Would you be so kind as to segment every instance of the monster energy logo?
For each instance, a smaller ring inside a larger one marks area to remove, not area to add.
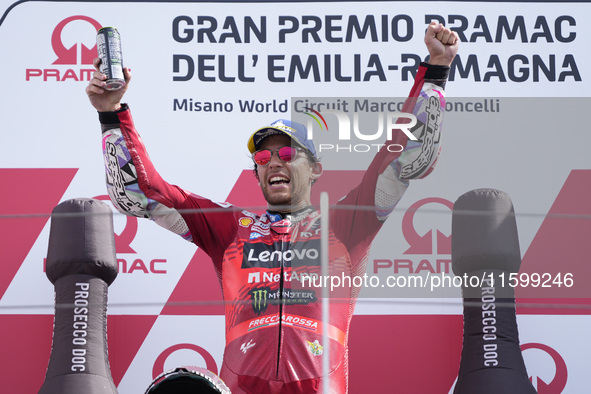
[[[257,315],[261,315],[268,307],[268,296],[270,292],[270,288],[266,287],[261,288],[250,290],[250,294],[252,302],[252,306],[254,311]]]
[[[253,310],[258,315],[262,314],[267,309],[268,305],[278,305],[281,303],[287,305],[292,305],[297,304],[306,305],[311,302],[316,302],[317,300],[314,290],[297,290],[283,289],[282,294],[278,289],[273,291],[268,287],[252,289],[249,293],[251,297]]]

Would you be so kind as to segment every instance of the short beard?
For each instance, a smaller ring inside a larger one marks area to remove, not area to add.
[[[269,196],[267,192],[263,190],[263,195],[266,201],[269,206],[277,207],[280,211],[291,211],[291,204],[292,200],[291,195],[285,197],[281,196]]]

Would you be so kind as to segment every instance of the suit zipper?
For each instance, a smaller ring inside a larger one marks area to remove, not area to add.
[[[282,326],[283,308],[284,304],[283,299],[284,275],[284,263],[283,258],[281,260],[280,271],[279,294],[279,330],[278,343],[277,356],[276,377],[278,380],[279,376],[280,360],[281,356]],[[285,236],[282,234],[281,251],[282,256],[284,255]]]

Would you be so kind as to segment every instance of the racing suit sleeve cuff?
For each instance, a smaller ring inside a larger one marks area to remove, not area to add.
[[[120,122],[118,115],[118,113],[123,112],[128,110],[129,108],[127,104],[123,103],[120,109],[116,111],[98,112],[99,118],[100,123],[104,125],[111,124],[119,124]]]
[[[421,66],[427,67],[427,69],[424,78],[425,80],[436,84],[443,88],[444,88],[450,71],[450,67],[441,65],[432,65],[422,61]]]

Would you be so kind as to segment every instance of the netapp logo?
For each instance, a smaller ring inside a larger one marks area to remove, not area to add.
[[[244,244],[242,268],[277,268],[281,266],[320,266],[319,240],[312,240],[307,242],[297,243],[288,247],[284,250],[281,250],[281,244],[275,244],[269,245],[264,243]]]

